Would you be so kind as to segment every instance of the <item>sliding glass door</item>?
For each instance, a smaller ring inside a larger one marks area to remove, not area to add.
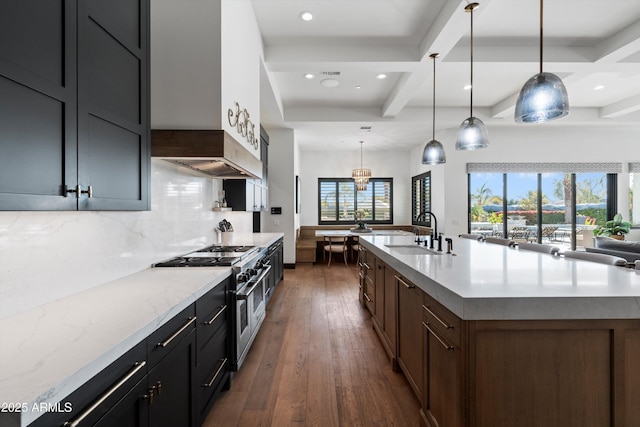
[[[547,170],[557,167],[561,169],[582,169],[581,164],[543,164],[470,164],[468,179],[469,187],[469,229],[471,233],[509,238],[521,242],[551,243],[566,248],[587,247],[593,245],[593,229],[615,215],[615,184],[617,175],[609,172],[613,167],[609,166],[602,171],[573,172],[569,171],[555,172]],[[495,168],[504,168],[505,172],[485,172]],[[543,171],[530,171],[536,167]]]

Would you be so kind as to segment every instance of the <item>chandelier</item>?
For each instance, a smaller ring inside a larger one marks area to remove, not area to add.
[[[362,153],[362,145],[364,141],[360,141],[361,160],[361,164],[359,169],[353,169],[352,173],[352,177],[354,180],[356,186],[356,190],[359,191],[366,190],[369,180],[371,176],[371,170],[363,168]]]

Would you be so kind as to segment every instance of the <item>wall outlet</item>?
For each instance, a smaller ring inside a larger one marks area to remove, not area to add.
[[[280,225],[280,221],[278,220],[273,220],[273,224],[274,226],[278,226]]]
[[[459,225],[460,223],[458,219],[453,219],[452,221],[452,225]]]

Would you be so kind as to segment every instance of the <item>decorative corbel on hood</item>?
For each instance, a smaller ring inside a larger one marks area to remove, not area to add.
[[[215,177],[224,178],[234,178],[249,179],[262,177],[262,162],[224,130],[151,130],[151,157],[160,158]]]

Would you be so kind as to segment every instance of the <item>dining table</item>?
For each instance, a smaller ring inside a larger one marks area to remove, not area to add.
[[[337,229],[335,230],[315,230],[315,236],[323,238],[324,236],[335,237],[343,237],[366,236],[370,235],[393,236],[410,236],[415,234],[404,230],[386,229],[368,229],[371,231],[365,232],[360,232],[349,229]]]

